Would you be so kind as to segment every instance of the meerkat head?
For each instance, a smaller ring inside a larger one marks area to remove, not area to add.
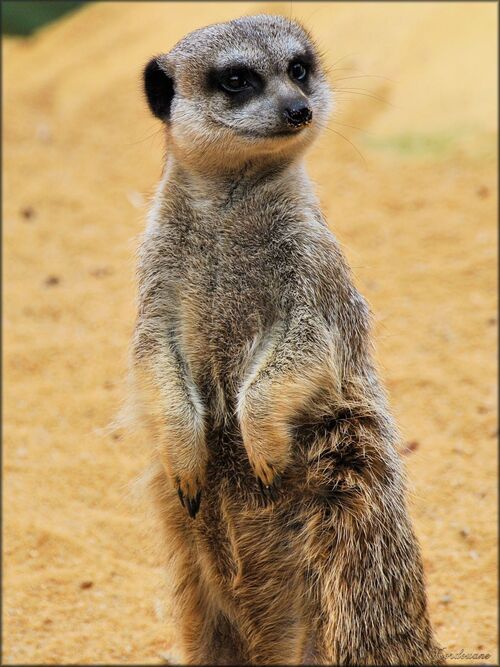
[[[144,69],[144,83],[147,99],[152,112],[166,124],[170,150],[195,166],[208,165],[212,168],[229,169],[267,157],[271,159],[290,159],[307,147],[326,121],[330,104],[330,90],[315,47],[308,33],[297,23],[279,16],[259,15],[213,25],[192,32],[175,45],[169,53],[153,58]]]

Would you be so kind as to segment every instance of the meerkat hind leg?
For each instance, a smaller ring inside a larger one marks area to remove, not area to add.
[[[226,665],[247,664],[247,658],[243,642],[234,624],[212,603],[210,594],[205,585],[201,580],[199,571],[194,563],[189,568],[186,562],[182,576],[177,584],[173,602],[178,608],[179,627],[181,639],[182,652],[187,664]]]

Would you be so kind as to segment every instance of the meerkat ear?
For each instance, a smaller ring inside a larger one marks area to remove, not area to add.
[[[174,94],[174,81],[162,68],[159,64],[157,59],[153,58],[146,66],[144,70],[144,88],[150,109],[154,115],[164,121],[168,121],[170,117],[170,110],[172,101]]]

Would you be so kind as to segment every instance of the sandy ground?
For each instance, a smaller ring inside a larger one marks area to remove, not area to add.
[[[402,447],[411,481],[411,506],[425,558],[431,613],[440,642],[459,664],[458,652],[490,654],[471,662],[496,664],[496,470],[496,375],[497,371],[496,260],[496,7],[494,3],[361,3],[290,4],[105,3],[94,5],[27,40],[4,40],[4,492],[3,663],[160,663],[176,636],[165,614],[161,572],[142,515],[130,498],[129,485],[145,466],[149,448],[132,436],[104,431],[122,401],[128,342],[134,319],[134,252],[148,200],[159,174],[164,144],[158,123],[149,115],[141,95],[141,65],[194,27],[256,11],[280,12],[304,19],[325,51],[340,105],[327,131],[309,156],[310,170],[332,227],[344,246],[359,285],[373,307],[378,358],[404,438]],[[356,144],[363,158],[337,132]]]

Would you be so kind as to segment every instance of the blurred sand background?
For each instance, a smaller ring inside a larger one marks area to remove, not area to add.
[[[497,7],[495,3],[134,3],[93,4],[28,38],[7,38],[3,43],[4,233],[4,546],[3,663],[159,663],[175,638],[163,598],[161,570],[143,519],[130,498],[129,485],[147,464],[148,447],[134,436],[103,431],[114,416],[123,396],[128,342],[134,322],[134,253],[149,198],[160,172],[164,147],[160,124],[150,116],[142,96],[141,68],[151,55],[168,50],[187,31],[209,23],[257,12],[284,13],[305,21],[326,53],[338,102],[337,111],[307,160],[325,211],[353,267],[357,283],[373,307],[378,358],[404,438],[402,449],[411,482],[411,507],[424,554],[431,612],[439,639],[446,651],[491,654],[471,662],[496,664],[497,313],[496,188]],[[338,132],[356,145],[363,158]]]

